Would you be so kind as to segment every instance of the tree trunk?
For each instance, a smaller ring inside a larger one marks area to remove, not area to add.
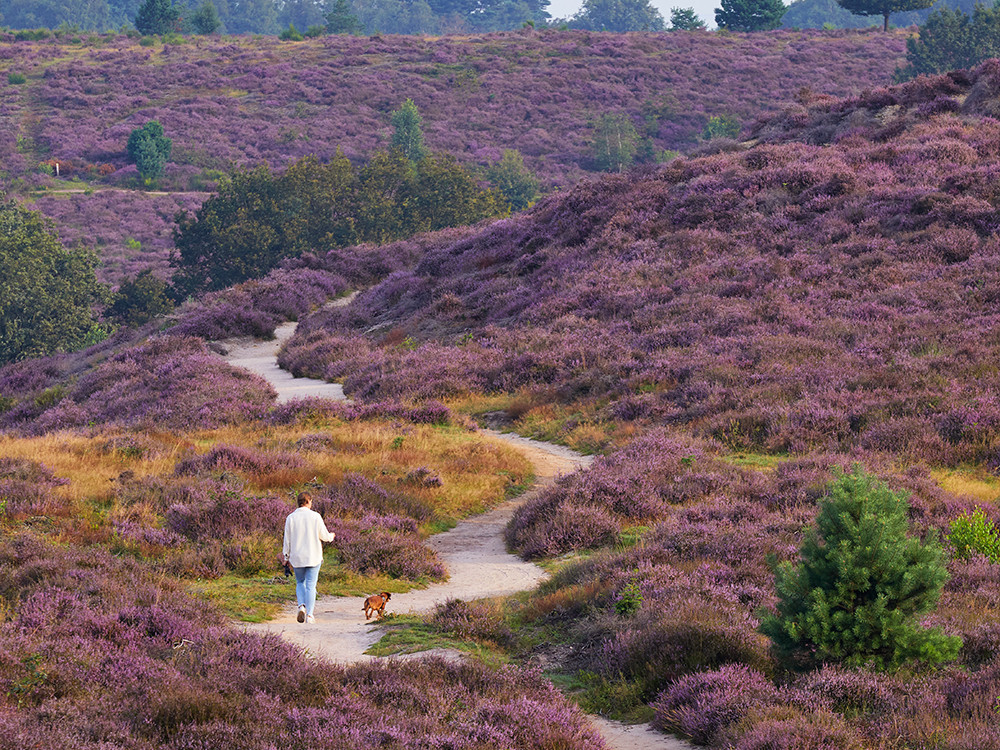
[[[884,13],[884,26],[883,31],[886,32],[888,31],[889,19],[889,15],[891,15],[887,12],[888,13]]]

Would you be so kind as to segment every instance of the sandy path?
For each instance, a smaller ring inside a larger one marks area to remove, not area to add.
[[[539,567],[506,552],[502,531],[518,506],[537,495],[560,476],[585,468],[591,463],[591,458],[559,446],[513,435],[484,431],[492,438],[513,445],[531,461],[535,470],[535,484],[527,493],[484,514],[464,520],[451,530],[434,536],[427,542],[449,570],[449,581],[422,589],[393,595],[386,612],[422,614],[433,611],[436,605],[451,598],[472,599],[508,595],[535,587],[546,575]],[[253,630],[276,633],[319,657],[335,662],[348,663],[377,658],[363,653],[382,638],[381,629],[364,620],[361,597],[326,597],[317,600],[314,625],[295,622],[296,608],[292,601],[277,618],[265,623],[246,626]],[[276,329],[274,341],[240,339],[223,342],[226,362],[249,370],[267,379],[277,391],[279,403],[308,396],[346,399],[341,385],[308,378],[295,378],[277,366],[276,356],[281,344],[293,334],[297,323],[289,322]],[[692,745],[652,729],[648,724],[630,725],[590,716],[611,750],[692,750]],[[419,658],[434,655],[461,659],[459,652],[435,650],[413,655]],[[332,305],[346,305],[354,295],[333,301]]]
[[[463,521],[450,531],[435,535],[427,542],[449,570],[449,581],[406,593],[393,594],[386,612],[423,614],[433,611],[436,605],[451,598],[470,599],[508,595],[534,587],[546,576],[541,568],[508,553],[503,545],[502,532],[516,508],[552,483],[560,475],[569,473],[589,464],[589,457],[551,453],[544,444],[527,441],[523,446],[536,467],[536,483],[529,492],[486,513]],[[363,618],[361,597],[322,597],[316,603],[316,624],[302,625],[295,621],[296,609],[293,601],[275,620],[253,627],[283,634],[284,638],[305,648],[311,653],[332,661],[347,663],[375,658],[363,653],[381,638],[383,632]]]

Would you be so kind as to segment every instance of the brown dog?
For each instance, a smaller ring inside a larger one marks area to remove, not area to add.
[[[370,596],[366,598],[363,606],[363,610],[368,621],[372,613],[377,613],[377,620],[382,618],[387,603],[391,597],[391,593],[382,591],[380,594]]]

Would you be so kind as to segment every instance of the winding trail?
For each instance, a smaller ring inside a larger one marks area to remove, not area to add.
[[[592,460],[567,448],[522,437],[483,430],[491,438],[514,446],[534,464],[536,482],[528,492],[485,513],[462,521],[453,530],[432,536],[427,542],[449,570],[449,581],[406,593],[393,594],[387,612],[423,614],[433,611],[436,605],[452,598],[469,599],[505,596],[536,587],[547,575],[541,568],[506,552],[502,532],[516,509],[556,481],[558,477],[588,467]],[[364,653],[384,635],[381,629],[364,620],[360,597],[325,597],[317,599],[315,624],[297,624],[295,602],[291,602],[273,621],[247,626],[253,630],[279,633],[283,638],[328,661],[350,663],[378,658]],[[272,341],[245,339],[222,341],[225,361],[260,375],[274,386],[280,403],[296,398],[319,397],[346,400],[342,385],[309,378],[295,378],[277,366],[276,356],[281,346],[294,332],[296,323],[292,322],[279,326]],[[590,716],[611,750],[692,750],[692,745],[654,730],[648,724],[630,725]],[[463,657],[458,651],[436,650],[392,658],[423,658],[432,654],[455,660]],[[333,301],[330,306],[347,305],[354,295]]]

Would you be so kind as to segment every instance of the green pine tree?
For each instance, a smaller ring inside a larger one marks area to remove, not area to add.
[[[153,120],[132,131],[129,137],[127,145],[127,153],[130,161],[136,165],[141,176],[147,180],[155,179],[162,175],[163,169],[170,156],[172,148],[172,140],[166,137],[160,122]]]
[[[853,14],[867,16],[880,15],[884,18],[883,30],[888,32],[889,16],[893,13],[898,12],[924,9],[932,6],[935,0],[837,0],[838,4]]]
[[[173,4],[171,0],[145,0],[138,9],[134,24],[137,30],[144,35],[165,34],[177,30],[180,17],[180,12]]]
[[[215,33],[220,30],[222,23],[215,5],[211,0],[204,0],[195,11],[191,18],[191,25],[196,34],[207,35]]]
[[[799,564],[783,563],[776,569],[777,614],[764,618],[759,629],[771,638],[776,656],[787,666],[798,669],[832,661],[891,669],[911,660],[938,662],[954,658],[962,644],[959,639],[919,625],[919,618],[934,609],[948,576],[937,540],[932,536],[925,542],[908,535],[908,494],[892,492],[886,484],[856,468],[852,473],[836,476],[821,504],[815,527],[806,534]]]
[[[353,34],[360,31],[360,26],[357,15],[353,12],[348,0],[336,0],[329,13],[324,16],[327,22],[327,31],[331,34]]]

